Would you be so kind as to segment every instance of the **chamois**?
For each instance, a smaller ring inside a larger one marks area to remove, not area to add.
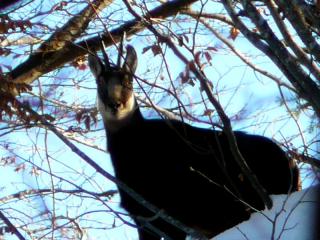
[[[229,143],[223,131],[211,130],[198,128],[176,120],[154,119],[144,119],[133,93],[133,78],[137,65],[137,55],[133,47],[128,44],[126,57],[122,66],[111,64],[105,52],[102,61],[94,54],[89,55],[89,66],[96,79],[98,99],[98,107],[104,122],[107,138],[107,145],[113,164],[116,178],[125,183],[147,200],[173,217],[179,220],[187,226],[197,230],[207,237],[212,237],[237,224],[249,218],[254,209],[261,210],[265,206],[245,176],[244,177],[229,148]],[[262,136],[248,134],[238,131],[234,132],[239,149],[251,169],[256,175],[259,181],[269,194],[286,194],[299,189],[299,172],[293,160],[288,159],[284,151],[271,140]],[[121,206],[128,211],[137,224],[140,240],[154,240],[162,238],[158,234],[146,227],[139,219],[148,218],[154,216],[151,212],[131,198],[127,193],[120,188]],[[170,239],[181,240],[187,238],[185,233],[161,219],[156,218],[151,221],[153,226],[165,233]]]

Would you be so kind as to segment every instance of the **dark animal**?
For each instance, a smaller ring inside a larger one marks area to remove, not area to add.
[[[116,177],[128,185],[147,200],[188,226],[197,230],[208,237],[212,237],[237,224],[249,218],[253,208],[260,210],[264,208],[263,203],[251,186],[250,182],[242,174],[229,149],[229,144],[223,131],[216,131],[193,127],[185,123],[173,120],[148,120],[143,118],[134,96],[133,89],[133,75],[137,66],[137,57],[134,48],[128,45],[126,58],[122,67],[111,65],[105,52],[103,62],[95,55],[89,55],[89,65],[96,79],[98,95],[99,107],[106,129],[108,149],[114,166]],[[273,194],[286,194],[299,188],[299,174],[296,166],[274,142],[265,137],[238,132],[234,132],[240,150],[246,161],[268,193]],[[162,238],[154,232],[145,228],[136,217],[153,217],[152,213],[134,200],[120,188],[121,206],[126,209],[136,221],[140,238],[144,240],[153,240]],[[150,222],[158,229],[164,232],[172,239],[176,240],[185,239],[186,234],[173,226],[158,218]]]

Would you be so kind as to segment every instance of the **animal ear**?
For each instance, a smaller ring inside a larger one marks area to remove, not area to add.
[[[89,66],[91,71],[96,78],[102,74],[104,66],[103,64],[97,56],[92,54],[89,54],[88,59]]]
[[[126,57],[124,62],[123,67],[124,71],[129,73],[134,74],[137,67],[137,55],[135,49],[130,45],[128,45],[126,49],[127,51]]]

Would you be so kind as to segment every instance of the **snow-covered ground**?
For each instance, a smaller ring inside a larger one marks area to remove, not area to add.
[[[295,192],[288,197],[287,195],[273,195],[272,197],[274,205],[271,210],[266,210],[260,213],[254,213],[248,221],[243,222],[235,227],[224,232],[213,238],[212,240],[290,240],[316,240],[314,233],[314,230],[319,227],[315,222],[315,216],[318,211],[320,191],[320,185],[308,188],[300,192]]]
[[[243,222],[211,239],[212,240],[316,240],[315,232],[320,226],[317,226],[316,219],[317,214],[319,214],[320,194],[320,184],[289,195],[272,195],[273,203],[273,208],[270,210],[265,210],[261,212],[252,214],[249,220]],[[187,240],[195,240],[197,239],[187,238]]]

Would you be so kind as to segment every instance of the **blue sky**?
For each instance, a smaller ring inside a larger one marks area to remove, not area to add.
[[[302,138],[297,135],[299,126],[304,132],[305,142],[311,142],[318,130],[308,131],[313,116],[308,112],[297,114],[295,121],[287,117],[287,111],[283,104],[281,105],[279,92],[274,82],[249,68],[229,51],[223,47],[221,41],[210,35],[200,35],[196,42],[203,44],[198,50],[203,50],[208,46],[215,47],[219,51],[212,53],[211,64],[204,71],[212,83],[219,99],[229,116],[234,118],[233,125],[234,129],[264,135],[275,139],[281,142],[285,139],[295,135],[291,142],[296,148],[303,150]],[[112,183],[99,175],[76,155],[51,133],[36,129],[29,129],[1,137],[0,142],[10,142],[12,148],[19,156],[16,163],[26,163],[26,171],[15,172],[15,167],[4,167],[0,168],[2,179],[0,187],[2,193],[0,197],[17,192],[24,189],[52,187],[52,180],[45,172],[36,177],[30,174],[33,165],[41,166],[47,171],[51,170],[59,176],[88,190],[99,192],[116,188]],[[169,72],[163,67],[159,70],[159,66],[164,66],[160,56],[153,56],[150,50],[146,54],[141,54],[144,47],[152,45],[155,41],[153,37],[143,37],[144,32],[127,42],[134,46],[139,55],[139,63],[136,75],[143,79],[154,82],[163,87],[170,87],[175,86],[181,93],[180,98],[186,104],[193,104],[187,109],[196,116],[205,121],[209,121],[208,116],[202,116],[204,109],[202,104],[195,104],[201,100],[200,88],[197,82],[195,86],[187,85],[181,85],[180,73],[184,71],[185,67],[174,55],[169,49],[165,55],[169,66]],[[79,71],[70,66],[48,74],[38,79],[41,84],[50,83],[58,79],[61,84],[68,84],[72,87],[58,88],[56,93],[49,97],[55,100],[62,100],[71,105],[84,104],[88,107],[94,107],[96,101],[95,82],[89,71]],[[91,214],[85,222],[90,225],[92,220],[103,221],[99,226],[106,222],[112,227],[113,217],[101,202],[86,199],[82,201],[78,197],[67,201],[56,201],[61,205],[55,206],[57,214],[76,216],[87,211],[102,211],[98,214]],[[249,44],[245,39],[238,37],[233,43],[260,67],[267,70],[286,81],[277,68],[266,58]],[[84,136],[75,136],[91,145],[96,145],[101,149],[105,149],[105,141],[103,125],[100,120],[96,125],[91,126],[94,131]],[[38,212],[44,211],[45,207],[54,208],[52,199],[47,197],[43,198],[36,197],[30,202],[19,202],[20,206],[15,205],[16,209]],[[108,153],[77,143],[77,146],[102,166],[109,172],[113,172]],[[150,95],[155,103],[163,107],[175,107],[177,103],[173,97],[164,95],[154,87],[155,92]],[[126,231],[135,231],[126,226],[126,230],[120,229],[106,231],[107,236],[98,236],[102,233],[98,228],[93,235],[95,239],[122,239]],[[34,19],[35,22],[39,20],[48,22],[53,28],[57,23],[62,24],[68,19],[62,18],[63,14],[58,13],[48,19],[45,15]],[[25,58],[14,59],[9,56],[0,58],[1,63],[16,66]],[[73,186],[58,178],[52,179],[56,187],[72,188]],[[143,113],[147,118],[157,117],[156,113],[149,109],[144,109]],[[169,25],[178,32],[183,30],[180,24],[173,22]],[[120,198],[116,197],[107,202],[115,208]],[[0,148],[0,152],[2,156],[10,155],[7,150]],[[27,17],[26,12],[20,11],[15,17]],[[293,98],[292,94],[284,89],[285,98]],[[113,47],[107,51],[114,58],[116,53]],[[80,5],[69,9],[75,12],[85,5]],[[296,102],[288,102],[289,107],[294,110]],[[87,89],[74,87],[76,81]],[[208,128],[212,126],[202,123],[193,123]],[[42,11],[47,11],[50,7],[44,3]],[[46,146],[49,146],[49,153],[51,157],[47,159]],[[74,121],[60,126],[77,125]],[[228,37],[228,28],[224,26],[224,34]],[[35,33],[41,30],[36,27],[31,32]],[[124,14],[120,12],[113,15],[120,17]],[[192,55],[181,49],[191,59]],[[22,53],[22,49],[17,49],[15,53]],[[151,88],[142,84],[148,92]],[[311,149],[316,149],[317,145],[310,145]],[[141,98],[146,97],[140,90]],[[31,6],[37,6],[37,0]],[[102,27],[93,31],[102,31]],[[0,123],[0,127],[4,127],[5,123]],[[195,25],[191,22],[189,28]],[[35,94],[39,90],[35,87]],[[71,207],[78,204],[78,208]],[[210,103],[206,102],[211,109]],[[305,186],[309,185],[306,180]],[[11,205],[2,205],[6,207]]]

